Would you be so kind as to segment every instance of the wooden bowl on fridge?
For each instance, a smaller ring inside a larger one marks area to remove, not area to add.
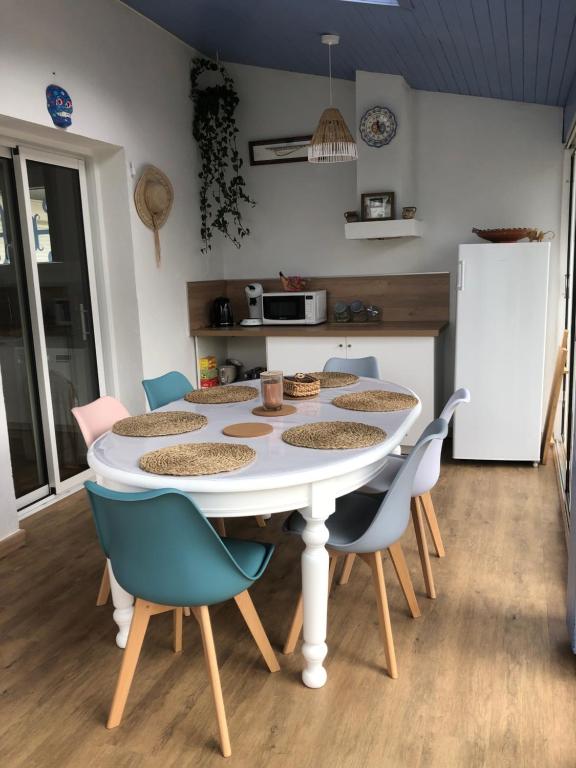
[[[535,228],[509,228],[487,229],[481,229],[473,228],[471,231],[479,237],[492,243],[514,243],[529,237],[535,232]]]

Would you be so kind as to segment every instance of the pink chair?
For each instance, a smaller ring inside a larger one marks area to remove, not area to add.
[[[121,402],[110,396],[104,396],[86,405],[70,409],[78,424],[87,448],[100,436],[111,429],[115,422],[131,415]],[[110,593],[110,581],[107,563],[105,565],[97,598],[96,605],[101,606],[107,603]]]

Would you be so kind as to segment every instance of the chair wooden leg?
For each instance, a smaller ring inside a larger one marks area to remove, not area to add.
[[[428,597],[432,599],[436,598],[436,592],[425,533],[421,503],[419,497],[412,499],[411,505],[413,522],[417,541],[426,590]]]
[[[290,628],[283,650],[283,654],[288,655],[294,652],[299,637],[303,626],[303,599],[302,592],[300,592]]]
[[[221,751],[224,757],[231,757],[231,748],[225,711],[218,667],[217,659],[209,613],[207,605],[193,608],[193,611],[197,618],[200,625],[206,664],[210,680],[217,718],[220,740]]]
[[[398,678],[398,673],[391,624],[384,577],[382,560],[380,551],[363,556],[366,561],[371,566],[378,607],[378,611],[385,652],[388,673],[391,678]]]
[[[183,608],[175,608],[173,616],[173,628],[174,632],[173,641],[173,649],[175,653],[182,653],[183,618]]]
[[[346,585],[349,580],[356,555],[353,553],[348,553],[345,558],[344,563],[340,577],[338,581],[339,585]]]
[[[424,511],[424,513],[437,555],[440,558],[445,557],[445,550],[436,515],[430,492],[427,492],[420,497]]]
[[[266,522],[263,516],[259,515],[255,516],[255,517],[258,527],[262,528],[266,528]]]
[[[301,591],[293,617],[291,625],[282,653],[288,655],[294,652],[297,643],[303,626],[303,596]],[[338,559],[338,554],[330,554],[329,576],[328,593],[330,594]]]
[[[211,521],[215,529],[221,537],[226,537],[226,530],[225,523],[223,518],[216,518]]]
[[[421,612],[419,608],[409,571],[400,542],[397,542],[388,548],[388,551],[399,581],[413,618],[417,618],[421,616]]]
[[[186,617],[188,617],[191,615],[191,611],[189,607],[184,607],[183,611],[183,615]]]
[[[248,590],[246,590],[235,596],[234,599],[271,673],[272,672],[277,672],[280,668],[279,664],[250,596]]]
[[[121,667],[107,724],[108,729],[116,728],[120,723],[132,682],[145,635],[152,612],[152,604],[137,598],[135,603],[133,615],[126,647],[124,651]]]
[[[102,575],[98,594],[96,604],[97,608],[98,607],[105,605],[108,601],[110,594],[110,579],[107,560],[104,565],[104,569]]]

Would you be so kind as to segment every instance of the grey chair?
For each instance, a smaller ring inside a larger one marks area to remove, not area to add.
[[[438,558],[445,556],[445,550],[430,492],[439,480],[442,445],[444,440],[438,439],[429,444],[416,474],[412,491],[413,501],[418,516],[424,516],[429,528]],[[405,461],[406,456],[390,456],[381,473],[366,486],[362,488],[361,492],[380,495],[387,492],[395,476]],[[457,407],[461,404],[470,402],[470,391],[466,388],[460,388],[454,392],[445,405],[440,416],[449,424]],[[425,584],[428,596],[432,598],[437,597],[430,560],[427,548],[423,548],[416,530]],[[339,583],[344,585],[348,582],[355,556],[350,555],[346,559]]]
[[[335,372],[352,373],[359,376],[380,379],[377,359],[372,356],[368,357],[352,359],[332,357],[328,359],[323,370],[326,372]]]
[[[329,589],[332,582],[339,555],[356,554],[370,566],[372,571],[384,644],[388,674],[395,679],[398,675],[384,577],[381,553],[387,549],[390,555],[413,617],[419,616],[419,610],[400,542],[409,522],[412,505],[412,491],[416,474],[428,447],[433,440],[442,439],[447,435],[448,423],[439,417],[428,426],[401,467],[384,496],[373,496],[356,492],[337,499],[335,512],[326,521],[329,533],[327,544],[330,556]],[[303,623],[303,602],[301,594],[283,652],[290,653],[294,651]],[[304,518],[296,511],[287,520],[283,528],[287,533],[301,534],[305,526]]]

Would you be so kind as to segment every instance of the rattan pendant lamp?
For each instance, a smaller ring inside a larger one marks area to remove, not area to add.
[[[308,161],[314,163],[332,163],[352,161],[357,159],[357,145],[345,122],[339,110],[333,106],[332,81],[331,48],[339,43],[339,35],[331,34],[323,34],[320,41],[328,47],[330,96],[330,105],[322,114],[315,132],[308,148]]]

